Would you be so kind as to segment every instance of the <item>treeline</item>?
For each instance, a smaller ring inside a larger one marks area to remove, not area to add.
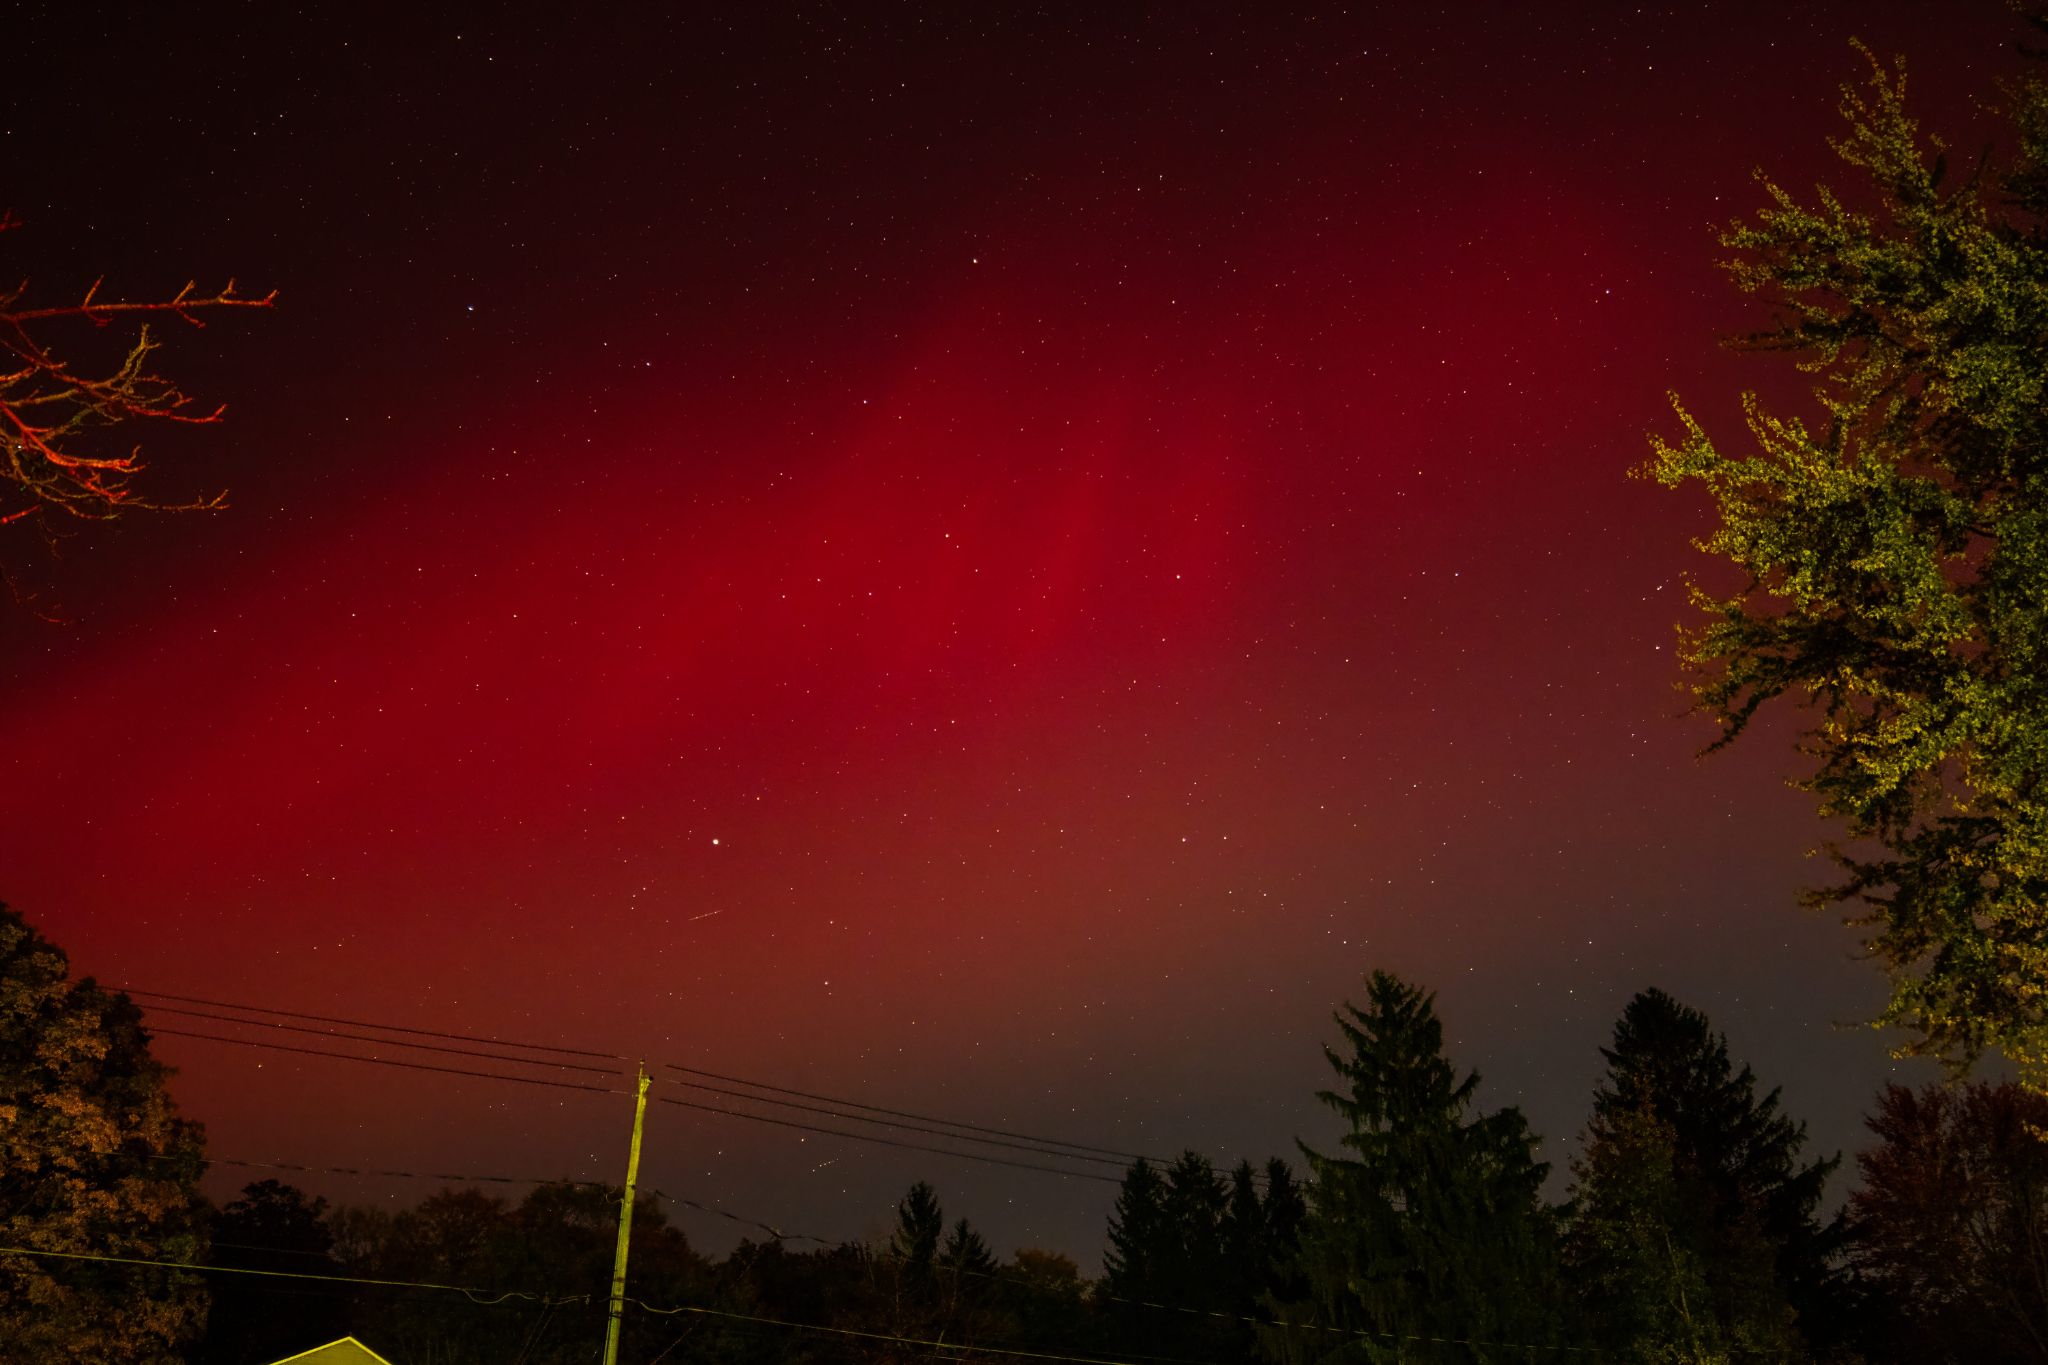
[[[1344,1006],[1326,1103],[1342,1123],[1333,1149],[1302,1148],[1303,1174],[1279,1158],[1222,1171],[1193,1151],[1163,1168],[1140,1162],[1127,1171],[1108,1224],[1102,1277],[1090,1281],[1065,1254],[1027,1248],[1000,1260],[967,1219],[948,1219],[931,1185],[912,1186],[885,1241],[796,1250],[779,1240],[745,1242],[722,1259],[698,1254],[651,1197],[635,1208],[629,1309],[621,1359],[733,1362],[887,1361],[1004,1351],[1194,1361],[1467,1363],[1575,1359],[1689,1365],[1728,1362],[1954,1365],[2048,1362],[2048,1099],[2008,1084],[1885,1090],[1869,1122],[1877,1144],[1860,1158],[1860,1182],[1840,1212],[1823,1212],[1836,1158],[1808,1157],[1805,1132],[1698,1012],[1653,989],[1633,999],[1616,1025],[1562,1202],[1552,1202],[1537,1139],[1518,1108],[1481,1109],[1476,1078],[1446,1057],[1431,995],[1377,972],[1361,1004]],[[543,1185],[516,1202],[466,1190],[442,1191],[407,1211],[336,1208],[269,1180],[252,1185],[211,1219],[215,1263],[547,1295],[583,1286],[576,1301],[481,1301],[444,1290],[216,1276],[209,1334],[193,1358],[200,1365],[249,1365],[349,1331],[404,1365],[584,1362],[602,1336],[619,1192],[594,1186]]]

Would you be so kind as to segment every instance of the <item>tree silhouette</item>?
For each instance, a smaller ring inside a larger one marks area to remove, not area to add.
[[[898,1225],[893,1235],[890,1249],[899,1262],[905,1288],[915,1294],[929,1293],[944,1226],[944,1215],[933,1188],[928,1182],[919,1181],[913,1184],[897,1208]]]
[[[1106,1289],[1119,1297],[1149,1301],[1170,1290],[1163,1273],[1171,1230],[1164,1211],[1165,1185],[1155,1167],[1141,1158],[1126,1171],[1110,1218],[1107,1249],[1104,1260]]]
[[[339,1274],[341,1269],[331,1256],[335,1238],[326,1222],[327,1202],[274,1179],[251,1183],[211,1218],[212,1264],[239,1268],[315,1274]],[[204,1342],[194,1360],[225,1365],[280,1359],[343,1335],[348,1325],[345,1300],[315,1296],[290,1314],[277,1313],[278,1297],[273,1284],[241,1275],[215,1276]]]
[[[1665,1326],[1641,1328],[1647,1339],[1728,1343],[1746,1353],[1795,1355],[1806,1346],[1828,1346],[1841,1331],[1841,1284],[1832,1264],[1842,1242],[1839,1220],[1824,1226],[1815,1215],[1839,1157],[1801,1162],[1806,1128],[1780,1112],[1778,1090],[1759,1095],[1751,1068],[1733,1066],[1725,1040],[1703,1014],[1652,988],[1632,998],[1617,1021],[1577,1172],[1580,1207],[1571,1244],[1575,1279],[1602,1322],[1615,1329],[1633,1317]],[[1694,1276],[1709,1295],[1678,1305],[1673,1295]]]
[[[1881,1144],[1859,1157],[1863,1185],[1851,1196],[1852,1259],[1871,1290],[1867,1353],[1873,1360],[1992,1365],[2048,1362],[2048,1100],[2010,1083],[1917,1091],[1890,1085],[1867,1123]]]
[[[1555,1336],[1553,1236],[1550,1215],[1539,1194],[1548,1167],[1534,1159],[1536,1140],[1519,1110],[1476,1111],[1477,1074],[1460,1079],[1442,1051],[1442,1031],[1432,996],[1383,971],[1369,977],[1364,1007],[1348,1004],[1335,1016],[1347,1051],[1324,1050],[1344,1086],[1318,1095],[1346,1124],[1337,1156],[1302,1147],[1314,1176],[1299,1262],[1307,1299],[1280,1305],[1286,1320],[1372,1336],[1354,1338],[1281,1328],[1261,1334],[1266,1350],[1282,1359],[1460,1362],[1482,1359],[1472,1340],[1543,1344]]]

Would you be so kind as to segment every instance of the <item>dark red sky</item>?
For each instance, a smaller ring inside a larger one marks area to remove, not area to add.
[[[231,415],[196,441],[153,440],[159,490],[230,489],[232,509],[73,537],[53,564],[20,532],[0,551],[70,624],[0,613],[0,892],[98,977],[153,989],[608,1049],[1111,1145],[1260,1157],[1328,1132],[1313,1102],[1328,1011],[1378,965],[1437,987],[1456,1052],[1568,1156],[1613,1016],[1651,983],[1706,1009],[1829,1150],[1857,1143],[1859,1114],[1893,1066],[1864,1018],[1882,997],[1849,932],[1792,907],[1820,830],[1792,791],[1784,727],[1703,765],[1669,652],[1701,506],[1628,479],[1675,386],[1725,432],[1741,386],[1785,387],[1775,364],[1717,351],[1716,336],[1760,321],[1714,271],[1710,225],[1756,204],[1755,164],[1803,187],[1831,167],[1834,86],[1859,74],[1849,37],[1912,55],[1921,110],[1972,149],[1990,130],[1970,100],[2014,67],[2015,20],[1988,1],[1942,17],[1928,4],[1569,6],[1332,9],[811,7],[687,17],[640,5],[460,21],[419,6],[285,17],[262,5],[118,19],[57,5],[12,26],[13,106],[0,115],[0,195],[23,219],[3,266],[53,302],[100,274],[130,297],[231,274],[282,295],[278,313],[168,337],[165,367]],[[326,1164],[612,1177],[625,1139],[623,1102],[162,1039],[222,1155]],[[1110,1189],[661,1110],[648,1130],[651,1183],[836,1237],[870,1229],[919,1174],[996,1239],[1097,1255]],[[317,1187],[342,1199],[422,1192],[337,1179]]]

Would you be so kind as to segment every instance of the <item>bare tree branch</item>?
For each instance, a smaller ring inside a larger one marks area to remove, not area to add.
[[[18,308],[28,284],[0,293],[0,529],[57,510],[88,521],[110,519],[129,509],[200,510],[224,506],[224,493],[181,502],[157,503],[133,482],[144,469],[137,446],[105,451],[101,433],[128,423],[156,421],[205,426],[221,420],[225,406],[194,412],[191,398],[152,367],[151,358],[162,345],[151,336],[149,319],[164,314],[201,329],[210,310],[273,307],[277,292],[244,298],[231,278],[220,290],[206,295],[191,281],[167,300],[101,301],[97,279],[76,304]],[[46,326],[82,321],[103,329],[132,314],[144,319],[123,359],[108,372],[82,373],[41,338]],[[21,227],[21,221],[10,211],[0,210],[0,233]]]

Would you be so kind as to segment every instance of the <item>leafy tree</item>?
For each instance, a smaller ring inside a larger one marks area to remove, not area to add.
[[[1749,1218],[1717,1230],[1684,1171],[1673,1126],[1646,1107],[1595,1120],[1577,1162],[1565,1254],[1569,1278],[1592,1338],[1620,1360],[1675,1365],[1720,1365],[1733,1359],[1787,1360],[1800,1352],[1791,1309],[1773,1283],[1771,1249]]]
[[[1017,1348],[1068,1353],[1091,1346],[1095,1327],[1084,1292],[1085,1285],[1076,1262],[1062,1253],[1026,1248],[1016,1251],[999,1284],[1009,1320],[1014,1326],[1012,1339]]]
[[[1699,485],[1711,496],[1719,524],[1699,545],[1740,572],[1742,588],[1726,597],[1692,586],[1704,623],[1681,634],[1698,704],[1723,726],[1714,749],[1736,740],[1765,705],[1786,696],[1809,706],[1800,746],[1814,764],[1802,785],[1850,834],[1839,883],[1808,893],[1811,904],[1848,906],[1892,980],[1885,1020],[1910,1029],[1910,1047],[1964,1066],[1993,1047],[2036,1069],[2048,1061],[2048,541],[2048,83],[2033,74],[2006,91],[2018,136],[2006,161],[1951,176],[1944,144],[1921,133],[1907,109],[1905,67],[1872,61],[1868,84],[1843,88],[1841,156],[1865,184],[1860,207],[1822,187],[1809,205],[1761,175],[1768,206],[1722,233],[1735,283],[1776,306],[1778,324],[1739,344],[1792,356],[1813,379],[1816,423],[1773,412],[1747,394],[1748,441],[1726,450],[1680,405],[1682,440],[1655,440],[1646,473],[1669,486]]]
[[[896,1267],[893,1258],[875,1256],[865,1247],[847,1245],[794,1254],[779,1242],[760,1244],[742,1242],[715,1271],[714,1305],[724,1310],[790,1321],[853,1327],[859,1330],[889,1330],[891,1319],[878,1301],[877,1280]],[[849,1357],[841,1343],[778,1332],[764,1333],[744,1323],[711,1319],[696,1329],[692,1353],[707,1360],[765,1365],[795,1365],[799,1362],[835,1362]]]
[[[248,1275],[213,1276],[212,1301],[205,1338],[195,1360],[230,1365],[281,1359],[345,1334],[347,1321],[346,1302],[340,1297],[306,1297],[306,1286],[281,1284]],[[274,1179],[247,1184],[241,1194],[211,1217],[212,1264],[235,1268],[335,1275],[340,1268],[331,1255],[335,1239],[325,1220],[327,1202]],[[281,1291],[300,1299],[289,1313],[278,1312]]]
[[[1839,1157],[1801,1163],[1806,1128],[1779,1112],[1779,1091],[1758,1095],[1752,1069],[1732,1065],[1724,1036],[1714,1032],[1705,1015],[1652,988],[1632,998],[1616,1025],[1578,1170],[1576,1215],[1569,1244],[1575,1278],[1596,1318],[1625,1340],[1681,1354],[1654,1358],[1693,1359],[1684,1352],[1729,1349],[1766,1358],[1794,1358],[1810,1345],[1829,1346],[1841,1330],[1840,1283],[1832,1265],[1842,1239],[1839,1221],[1823,1226],[1815,1215]]]
[[[1349,1052],[1324,1051],[1345,1088],[1318,1094],[1346,1123],[1339,1156],[1302,1148],[1314,1176],[1299,1263],[1307,1300],[1279,1305],[1286,1320],[1337,1332],[1281,1328],[1262,1333],[1265,1348],[1280,1359],[1457,1362],[1522,1358],[1522,1351],[1472,1343],[1546,1344],[1554,1337],[1553,1221],[1539,1194],[1548,1167],[1535,1159],[1536,1140],[1518,1109],[1476,1112],[1477,1074],[1459,1079],[1444,1052],[1433,996],[1379,970],[1368,979],[1366,1006],[1347,1004],[1335,1017]]]
[[[537,1186],[517,1205],[467,1189],[444,1190],[393,1216],[342,1209],[333,1219],[337,1256],[352,1275],[456,1285],[485,1293],[483,1302],[462,1295],[365,1288],[354,1294],[349,1330],[396,1359],[432,1361],[440,1365],[491,1365],[520,1358],[532,1365],[568,1365],[589,1360],[592,1342],[603,1335],[621,1189],[558,1181]],[[636,1198],[630,1255],[629,1295],[653,1304],[703,1303],[713,1292],[713,1275],[653,1195]],[[628,1312],[621,1347],[626,1359],[647,1359],[672,1346],[683,1326],[673,1319]],[[508,1304],[489,1302],[491,1295],[522,1295]]]
[[[1881,1145],[1859,1156],[1863,1184],[1850,1198],[1853,1260],[1870,1289],[1869,1314],[1874,1328],[1864,1349],[1873,1360],[1950,1365],[2012,1365],[2048,1362],[2048,1099],[2009,1083],[1918,1091],[1888,1086],[1868,1124]]]
[[[170,1071],[152,1057],[138,1010],[125,995],[69,978],[66,955],[34,931],[19,914],[0,904],[0,1246],[28,1251],[199,1263],[206,1249],[196,1185],[204,1164],[202,1127],[179,1117],[165,1087]],[[169,1364],[204,1325],[208,1298],[200,1277],[192,1272],[10,1253],[0,1255],[0,1359],[90,1365],[113,1361]]]

